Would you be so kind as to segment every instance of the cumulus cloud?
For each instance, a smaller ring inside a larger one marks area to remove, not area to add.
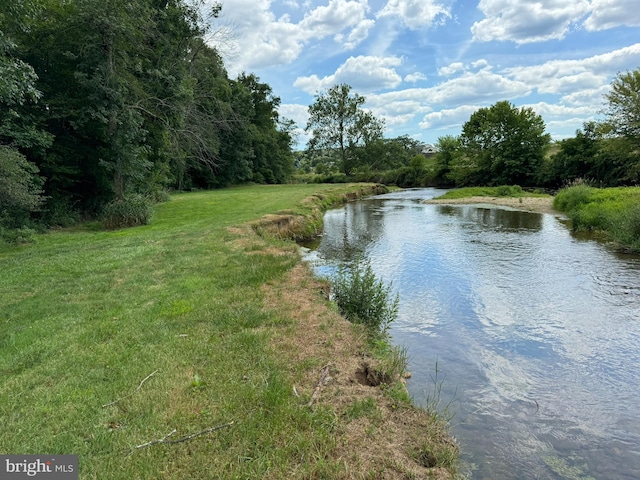
[[[419,81],[427,80],[427,76],[422,73],[418,72],[414,72],[416,73],[412,73],[405,76],[404,81],[408,83],[415,83]]]
[[[278,109],[278,114],[282,117],[290,119],[294,121],[300,125],[305,125],[307,121],[309,116],[308,111],[308,106],[299,104],[281,104]]]
[[[534,2],[527,0],[480,0],[478,7],[484,14],[485,18],[473,24],[471,30],[474,41],[512,41],[519,44],[531,43],[564,38],[573,24],[579,21],[589,11],[590,5],[587,0],[541,0]]]
[[[391,88],[396,88],[403,80],[394,68],[402,64],[401,58],[391,56],[385,57],[365,56],[349,57],[338,69],[334,74],[320,78],[315,74],[308,77],[298,77],[293,85],[308,93],[314,93],[318,91],[327,89],[336,84],[346,83],[359,93]]]
[[[389,0],[385,6],[378,12],[377,17],[380,18],[385,17],[400,18],[404,25],[411,29],[417,29],[430,26],[444,20],[444,18],[451,18],[451,13],[448,7],[441,4],[434,0]]]
[[[456,62],[446,66],[438,69],[438,75],[443,76],[451,76],[457,73],[465,71],[465,66],[463,62]]]
[[[327,38],[336,38],[345,39],[344,32],[349,32],[346,38],[346,46],[351,48],[363,40],[372,24],[366,17],[369,8],[366,0],[330,0],[328,4],[308,9],[298,23],[293,23],[287,14],[277,19],[271,9],[271,0],[225,0],[223,10],[224,20],[233,25],[238,45],[238,49],[241,53],[236,62],[228,65],[230,71],[236,73],[243,70],[252,70],[268,66],[287,64],[298,58],[305,47],[312,41]]]
[[[594,31],[609,29],[619,26],[630,26],[628,27],[640,26],[640,11],[637,0],[591,0],[591,13],[584,23],[587,30]]]
[[[354,48],[367,38],[369,34],[369,30],[376,24],[372,19],[365,19],[355,26],[347,36],[341,33],[336,35],[334,38],[336,42],[343,45],[346,50],[350,50]]]
[[[461,126],[468,121],[471,115],[481,107],[470,105],[464,105],[453,109],[444,109],[439,111],[428,113],[419,124],[420,128],[425,129],[444,129]]]
[[[503,70],[503,74],[511,78],[516,78],[530,85],[535,86],[540,93],[547,93],[568,95],[579,90],[600,90],[603,84],[608,83],[608,79],[619,70],[630,63],[640,64],[640,43],[634,45],[602,54],[575,60],[555,60],[532,66],[512,67]]]

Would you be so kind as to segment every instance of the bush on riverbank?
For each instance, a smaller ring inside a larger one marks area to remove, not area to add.
[[[579,184],[561,190],[554,199],[554,208],[567,214],[572,223],[572,228],[576,231],[597,231],[602,232],[624,250],[640,252],[640,187],[595,188],[584,184]]]
[[[377,279],[369,263],[365,262],[357,262],[352,268],[341,267],[337,275],[332,282],[332,292],[335,300],[342,314],[351,322],[364,324],[373,337],[384,337],[393,321],[397,318],[399,303],[399,296],[392,297],[390,285],[385,285],[382,280]]]

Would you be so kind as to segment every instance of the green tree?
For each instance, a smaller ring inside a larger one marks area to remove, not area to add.
[[[545,125],[543,119],[530,108],[517,108],[507,101],[501,101],[488,108],[482,108],[475,112],[464,125],[460,140],[465,153],[475,165],[471,179],[473,183],[492,185],[508,184],[531,185],[535,180],[543,161],[546,148],[550,141],[550,135],[545,133]]]
[[[358,150],[381,138],[384,130],[384,123],[369,111],[363,109],[365,98],[356,93],[351,96],[351,86],[344,84],[331,87],[327,92],[316,95],[314,103],[309,107],[309,119],[305,130],[313,135],[308,145],[309,152],[322,152],[328,150],[336,150],[338,155],[341,169],[346,175],[351,174],[354,168],[358,166],[359,161]]]
[[[595,161],[600,145],[600,136],[597,131],[595,122],[588,122],[583,125],[583,129],[576,131],[576,137],[560,140],[558,152],[552,156],[549,163],[542,169],[539,183],[556,188],[579,179],[600,181],[604,179],[599,171],[595,167]]]
[[[460,138],[451,135],[439,137],[436,145],[437,149],[435,156],[435,166],[434,183],[441,186],[448,185],[462,185],[469,172],[462,167],[465,165],[460,162],[463,152],[461,147]]]
[[[43,179],[39,176],[37,167],[27,159],[19,150],[40,149],[45,148],[51,143],[51,137],[32,122],[28,111],[41,99],[41,92],[36,88],[37,76],[32,66],[16,57],[17,45],[7,35],[13,26],[14,33],[24,32],[27,28],[25,20],[32,13],[34,6],[29,2],[8,2],[0,6],[0,227],[17,228],[24,226],[29,218],[30,213],[38,209],[43,202],[42,187]]]
[[[11,228],[21,228],[27,223],[30,213],[39,209],[43,201],[42,192],[42,179],[38,175],[38,169],[21,154],[16,150],[7,146],[0,145],[0,231],[2,227]]]
[[[622,166],[622,171],[615,172],[621,184],[633,184],[640,181],[640,68],[635,70],[619,73],[612,82],[610,91],[605,97],[607,101],[604,112],[606,116],[605,122],[602,126],[605,133],[612,138],[605,143],[603,154],[609,161],[618,167]]]
[[[251,106],[248,110],[248,118],[251,142],[253,153],[253,180],[259,183],[282,183],[293,173],[293,154],[291,148],[292,139],[288,128],[280,123],[279,115],[277,109],[280,104],[280,98],[274,96],[271,87],[267,84],[260,82],[259,78],[252,74],[242,74],[238,78],[238,82],[246,88],[250,94]]]

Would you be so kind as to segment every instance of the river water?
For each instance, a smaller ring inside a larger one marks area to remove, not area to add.
[[[590,239],[575,237],[562,221],[552,215],[531,213],[484,205],[425,205],[421,201],[443,193],[434,189],[416,189],[372,197],[326,213],[323,239],[318,247],[306,256],[320,275],[332,275],[339,264],[367,258],[377,276],[390,284],[400,296],[400,313],[390,332],[395,344],[407,347],[412,375],[407,386],[417,404],[437,405],[443,417],[452,414],[451,431],[461,446],[464,474],[473,479],[640,479],[640,257],[617,254],[606,245]]]

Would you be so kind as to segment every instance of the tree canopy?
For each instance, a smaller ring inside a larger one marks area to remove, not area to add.
[[[198,0],[76,0],[27,0],[0,4],[0,144],[17,151],[27,163],[20,162],[25,181],[38,174],[43,177],[46,202],[40,215],[49,223],[57,223],[53,213],[76,208],[87,214],[97,214],[111,200],[135,193],[149,195],[167,188],[209,188],[250,181],[264,183],[284,182],[293,171],[291,129],[281,124],[277,111],[280,100],[256,75],[244,74],[235,79],[229,78],[219,51],[206,38],[223,6]],[[2,158],[10,158],[5,148]]]
[[[375,141],[382,138],[384,127],[383,121],[377,118],[370,112],[362,108],[366,99],[357,93],[351,94],[351,86],[344,84],[332,86],[328,91],[316,95],[314,103],[309,107],[309,117],[306,128],[306,132],[311,132],[312,137],[308,145],[310,152],[322,152],[328,150],[337,151],[341,170],[348,176],[358,165],[362,148],[370,145]]]
[[[482,108],[472,114],[470,120],[463,125],[461,139],[461,143],[466,155],[475,162],[475,171],[476,183],[497,185],[506,184],[533,185],[545,154],[545,147],[550,143],[550,135],[546,133],[543,119],[530,108],[517,108],[507,101],[501,101],[488,108]]]

